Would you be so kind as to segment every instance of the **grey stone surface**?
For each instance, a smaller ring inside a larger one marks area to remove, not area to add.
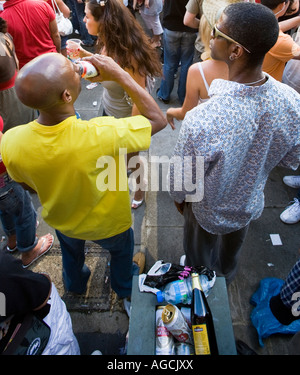
[[[277,335],[266,338],[264,348],[259,346],[256,330],[251,323],[250,316],[253,307],[249,303],[251,296],[256,290],[261,279],[267,277],[276,277],[284,279],[299,256],[300,233],[299,224],[291,225],[284,224],[280,221],[279,216],[283,209],[296,194],[296,190],[285,186],[282,182],[282,176],[289,174],[296,174],[300,171],[290,171],[283,168],[275,168],[267,182],[265,208],[261,218],[252,223],[242,252],[238,274],[228,289],[228,295],[235,338],[243,340],[259,354],[275,355],[290,354],[289,344],[291,336]],[[179,259],[183,252],[182,246],[183,232],[183,218],[177,211],[168,193],[162,190],[162,185],[160,191],[147,191],[145,204],[136,210],[132,210],[133,224],[135,235],[135,251],[142,250],[146,255],[146,271],[159,259],[169,262],[179,263]],[[105,354],[116,354],[124,344],[129,321],[120,301],[113,299],[110,288],[102,288],[100,281],[97,285],[99,292],[98,298],[102,297],[102,306],[93,305],[88,308],[74,304],[69,309],[74,325],[74,331],[79,339],[84,355],[90,350],[99,349]],[[101,98],[102,88],[100,84],[90,91],[85,87],[90,83],[83,80],[81,94],[74,106],[84,120],[100,115],[102,111],[102,105]],[[153,137],[149,152],[144,154],[147,158],[164,156],[170,158],[180,130],[181,123],[177,121],[177,126],[175,132],[168,127]],[[61,260],[59,254],[51,252],[32,268],[39,271],[46,270],[56,275],[58,281],[61,277]],[[38,236],[50,232],[55,235],[55,231],[46,224],[41,217],[41,208],[37,196],[33,194],[33,201],[38,210],[40,224],[37,231]],[[98,274],[104,273],[107,260],[104,256],[99,264],[99,258],[87,256],[87,261],[92,261],[92,266],[97,268]],[[170,104],[166,105],[158,101],[164,114],[169,106],[180,106],[176,96],[176,88],[174,88]],[[272,233],[280,235],[283,246],[273,246],[269,238]],[[62,297],[64,297],[65,291],[60,288]],[[60,246],[56,238],[55,245]],[[94,343],[88,346],[87,342]],[[156,87],[160,84],[157,80]]]

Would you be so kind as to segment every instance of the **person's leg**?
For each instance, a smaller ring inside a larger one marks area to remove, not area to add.
[[[188,266],[205,266],[212,269],[213,256],[213,252],[217,244],[218,240],[218,236],[211,234],[207,232],[201,228],[196,219],[192,211],[192,203],[185,204],[183,213],[184,215],[184,238],[183,242],[184,250],[186,255],[186,259],[185,264]]]
[[[110,251],[111,257],[110,265],[111,279],[111,285],[113,290],[115,291],[119,298],[125,298],[131,296],[132,284],[132,278],[134,274],[138,271],[138,267],[133,263],[134,237],[133,231],[131,228],[126,231],[120,234],[107,239],[95,241],[94,242],[98,244],[104,248]]]
[[[219,235],[218,247],[217,247],[214,255],[213,268],[219,276],[224,276],[228,285],[234,278],[236,274],[238,266],[238,261],[241,251],[242,246],[245,240],[246,236],[248,232],[249,224],[247,226],[237,231],[227,234],[223,235]]]
[[[195,51],[195,42],[197,34],[195,33],[184,32],[182,36],[181,43],[181,54],[180,59],[181,63],[181,67],[177,93],[181,104],[183,104],[185,98],[186,90],[186,82],[188,70],[191,65],[192,65]]]
[[[145,171],[144,164],[142,160],[139,156],[139,155],[138,151],[137,153],[132,153],[127,155],[127,161],[128,167],[132,172],[132,176],[129,177],[132,178],[135,174],[136,176],[135,183],[136,181],[136,183],[134,196],[131,207],[134,209],[138,208],[143,202],[145,195],[146,184],[145,177]]]
[[[17,250],[17,243],[15,227],[15,220],[14,216],[11,212],[7,211],[4,209],[0,209],[0,218],[2,225],[4,231],[7,237],[7,249],[12,252],[16,250]],[[1,206],[1,200],[0,202],[0,208]]]
[[[14,248],[16,245],[21,252],[26,252],[32,250],[36,245],[38,241],[36,234],[36,222],[37,214],[32,202],[29,192],[24,190],[22,186],[13,181],[1,189],[0,208],[1,210],[0,215],[4,231],[8,237],[15,236],[16,241]],[[10,242],[11,249],[13,246],[12,242]]]
[[[248,231],[248,226],[232,233],[225,235],[212,234],[205,231],[198,223],[192,211],[192,204],[186,204],[184,210],[184,250],[186,254],[186,259],[185,264],[192,266],[205,266],[216,272],[217,276],[224,276],[227,283],[230,283],[234,277],[237,270],[238,260],[241,248]]]
[[[85,255],[84,250],[85,244],[85,240],[76,239],[68,237],[61,233],[60,231],[56,230],[57,237],[60,243],[62,253],[63,271],[63,279],[66,290],[79,294],[85,293],[87,285],[88,280],[90,276],[90,272],[89,268],[85,264]]]
[[[94,39],[88,32],[84,21],[83,20],[85,16],[85,11],[84,13],[85,5],[84,3],[79,3],[76,1],[74,2],[75,6],[76,12],[80,30],[79,31],[82,38],[83,47],[84,46],[90,46],[94,45]]]
[[[66,43],[68,39],[68,36],[61,36],[61,54],[65,56],[66,58],[67,56],[67,54]]]
[[[164,55],[164,59],[163,76],[160,87],[157,93],[158,97],[165,101],[168,101],[174,86],[174,76],[178,68],[180,60],[180,49],[181,39],[182,33],[164,29],[163,35]]]
[[[76,11],[75,2],[77,2],[77,0],[66,0],[66,5],[70,8],[71,12],[71,20],[73,27],[74,32],[76,29],[79,33],[80,30],[80,27]]]

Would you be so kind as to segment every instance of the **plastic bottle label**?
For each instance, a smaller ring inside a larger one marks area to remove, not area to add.
[[[211,354],[210,349],[208,337],[207,328],[206,324],[202,324],[200,325],[194,325],[192,326],[194,342],[195,350],[195,354],[198,355],[209,355]]]
[[[175,304],[178,303],[185,302],[187,299],[187,295],[185,285],[183,281],[177,281],[173,283],[175,298]]]

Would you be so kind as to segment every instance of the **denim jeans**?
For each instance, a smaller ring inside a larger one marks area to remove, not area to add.
[[[193,62],[194,52],[194,46],[197,34],[198,33],[172,31],[164,28],[163,38],[164,52],[164,58],[163,77],[158,94],[163,100],[169,100],[174,86],[174,76],[178,69],[180,61],[181,63],[181,68],[177,93],[181,104],[183,104],[186,91],[186,81],[188,69]]]
[[[134,238],[133,231],[131,228],[126,231],[118,235],[106,239],[93,241],[94,242],[110,252],[111,257],[110,264],[111,286],[120,298],[124,298],[131,295],[132,283],[132,276],[137,273],[138,266],[132,262],[134,243]],[[65,287],[69,291],[81,294],[85,292],[88,280],[90,276],[90,271],[85,262],[85,254],[84,250],[85,244],[85,240],[83,240],[67,237],[56,229],[56,233],[60,243],[62,253],[63,269],[63,278]]]
[[[21,185],[13,181],[11,181],[1,188],[0,189],[0,217],[3,227],[4,232],[9,236],[16,234],[18,251],[23,252],[29,251],[35,247],[38,241],[36,234],[36,222],[37,214],[33,205],[29,192],[24,190]]]
[[[83,20],[85,16],[85,11],[84,13],[85,8],[85,4],[83,3],[78,3],[77,0],[69,0],[72,1],[72,8],[75,9],[76,14],[72,17],[76,17],[75,26],[78,20],[79,28],[79,30],[78,30],[82,38],[82,42],[86,44],[93,44],[94,42],[94,38],[88,32],[84,21]]]

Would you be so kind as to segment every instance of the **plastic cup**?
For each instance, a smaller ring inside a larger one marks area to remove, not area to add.
[[[79,50],[81,41],[80,39],[68,39],[67,42],[67,56],[70,60],[74,61],[80,58],[79,54]]]

